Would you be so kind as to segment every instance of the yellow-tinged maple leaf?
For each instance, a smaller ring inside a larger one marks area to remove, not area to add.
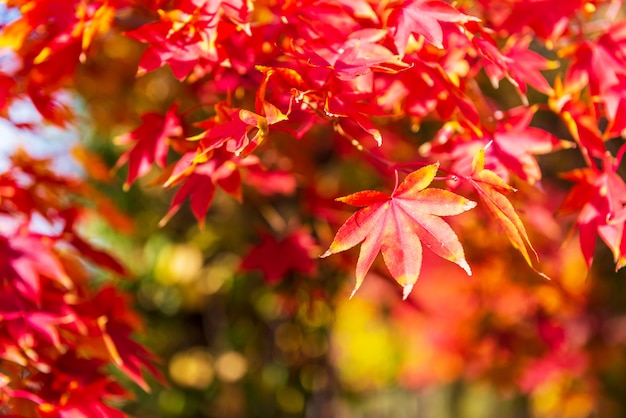
[[[337,199],[342,202],[363,208],[352,215],[338,231],[328,250],[321,257],[323,258],[361,244],[360,254],[356,265],[356,285],[352,295],[358,290],[379,251],[382,252],[384,261],[389,271],[396,281],[403,286],[403,298],[407,298],[419,276],[422,262],[422,251],[423,245],[439,256],[455,263],[471,275],[471,269],[465,259],[463,248],[456,234],[448,224],[439,217],[459,214],[475,207],[476,203],[446,190],[426,187],[433,181],[439,167],[439,163],[426,166],[408,175],[390,196],[381,192],[368,190],[359,192]]]
[[[474,158],[472,165],[472,174],[469,180],[476,191],[490,216],[498,223],[512,244],[522,255],[530,267],[543,277],[549,279],[546,275],[536,270],[533,265],[528,249],[532,252],[537,260],[537,255],[531,243],[523,223],[510,202],[504,194],[516,190],[503,180],[494,172],[484,168],[485,162],[485,149],[483,148]]]

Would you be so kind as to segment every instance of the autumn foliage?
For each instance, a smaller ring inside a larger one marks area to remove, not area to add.
[[[47,123],[64,129],[85,124],[117,147],[116,162],[109,168],[87,151],[80,154],[85,176],[57,174],[51,162],[17,150],[0,180],[0,413],[18,416],[65,417],[124,417],[119,406],[132,397],[111,371],[111,365],[148,392],[145,371],[159,379],[154,356],[135,339],[144,331],[128,295],[113,283],[131,275],[114,254],[100,248],[80,231],[97,216],[128,233],[128,220],[98,187],[123,174],[123,188],[165,189],[169,204],[156,223],[165,230],[189,213],[202,231],[219,201],[227,198],[255,214],[246,218],[257,235],[241,237],[239,272],[261,272],[268,286],[285,286],[284,312],[295,312],[304,292],[308,302],[326,299],[336,304],[337,330],[352,305],[391,310],[390,335],[420,328],[406,338],[394,379],[407,387],[483,378],[502,388],[532,395],[537,416],[586,416],[598,408],[598,376],[606,367],[592,342],[612,353],[626,343],[592,321],[594,301],[589,288],[602,246],[609,249],[615,272],[626,266],[626,192],[622,164],[626,146],[626,24],[621,0],[337,0],[248,1],[244,0],[6,0],[0,43],[0,116],[18,129],[38,133]],[[331,290],[323,281],[303,285],[331,270],[357,279],[351,295]],[[14,108],[29,102],[41,117],[41,124],[21,121]],[[359,389],[359,371],[343,376],[343,383]],[[336,352],[337,361],[358,362],[348,348]],[[541,400],[559,398],[552,410]],[[82,98],[79,106],[67,97]]]

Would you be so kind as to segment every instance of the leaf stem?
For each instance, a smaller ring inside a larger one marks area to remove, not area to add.
[[[397,170],[398,164],[377,155],[376,155],[369,150],[364,147],[358,140],[346,132],[336,120],[333,120],[333,127],[336,132],[340,135],[346,139],[359,151],[364,153],[372,159],[378,162],[391,169]]]
[[[391,195],[393,196],[395,193],[397,189],[399,182],[399,180],[398,169],[394,169],[395,179],[395,183],[393,191]]]
[[[393,169],[396,177],[396,185],[394,188],[394,192],[398,184],[398,172],[400,171],[408,173],[431,164],[429,161],[416,161],[400,163],[391,161],[375,154],[366,148],[355,138],[346,132],[337,122],[333,121],[333,126],[336,132],[346,139],[359,151],[365,154],[372,159],[390,169]],[[438,180],[451,180],[455,181],[461,179],[469,181],[469,177],[458,173],[445,167],[440,167],[437,169],[443,172],[448,176],[441,178],[435,178]]]

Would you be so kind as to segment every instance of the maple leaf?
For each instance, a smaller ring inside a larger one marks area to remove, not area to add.
[[[233,108],[222,101],[215,106],[216,116],[196,124],[207,131],[194,136],[190,140],[200,139],[205,152],[224,146],[227,151],[246,157],[268,137],[270,125],[287,119],[286,115],[268,102],[262,100],[261,106],[264,113],[269,113],[267,118],[245,109]]]
[[[516,36],[509,38],[503,50],[499,50],[495,42],[484,31],[481,37],[474,37],[473,42],[478,52],[486,59],[484,68],[494,88],[498,88],[500,80],[506,77],[518,91],[523,101],[527,103],[527,84],[547,95],[553,94],[553,89],[539,70],[545,70],[557,68],[559,63],[548,60],[529,48],[531,40],[530,36],[520,37]]]
[[[604,37],[596,42],[586,41],[561,53],[572,60],[567,72],[565,80],[566,86],[571,86],[572,90],[580,90],[589,85],[590,93],[594,96],[598,96],[604,93],[609,87],[618,83],[618,74],[623,72],[624,62],[618,54],[611,48],[615,45],[606,45],[606,42],[601,42]]]
[[[604,96],[604,100],[606,108],[606,115],[609,121],[607,128],[604,133],[605,137],[609,138],[617,136],[626,137],[626,74],[620,74],[618,77],[618,83],[608,88]]]
[[[285,1],[281,8],[281,20],[293,25],[296,32],[296,37],[308,41],[319,38],[334,39],[340,39],[362,27],[355,19],[339,2],[319,1]]]
[[[488,17],[495,29],[502,29],[510,33],[522,33],[530,27],[539,37],[553,41],[566,32],[572,19],[572,15],[586,4],[588,0],[544,0],[522,1],[498,0],[479,0],[484,5]]]
[[[16,234],[8,239],[0,235],[0,271],[2,275],[12,282],[18,292],[30,300],[38,301],[42,298],[41,284],[42,276],[49,277],[68,289],[72,288],[73,284],[52,250],[54,240],[49,237],[33,235],[23,236]]]
[[[213,200],[218,185],[229,194],[239,199],[241,198],[241,178],[238,168],[239,159],[221,148],[209,155],[203,154],[198,155],[196,151],[187,152],[174,167],[172,172],[164,187],[168,187],[174,184],[183,183],[173,198],[169,210],[159,223],[160,227],[165,225],[180,208],[185,200],[189,197],[192,212],[201,228],[204,224],[204,219]]]
[[[70,106],[57,99],[58,94],[50,94],[45,91],[47,89],[35,84],[28,86],[27,91],[30,99],[37,110],[44,119],[60,127],[65,128],[74,120]]]
[[[439,256],[455,263],[471,275],[471,270],[466,260],[462,246],[453,230],[440,216],[458,215],[475,207],[476,203],[446,190],[425,187],[433,181],[439,166],[438,162],[424,167],[408,175],[390,196],[381,192],[368,190],[359,192],[337,199],[353,206],[363,207],[349,218],[339,230],[329,248],[321,257],[344,251],[361,243],[361,247],[356,269],[356,285],[352,295],[359,289],[379,250],[382,254],[385,264],[396,281],[403,286],[403,298],[407,298],[419,276],[422,262],[422,249],[423,245]]]
[[[621,161],[619,157],[613,163],[613,158],[609,152],[604,154],[602,171],[596,168],[579,169],[562,175],[563,178],[576,182],[576,184],[567,196],[561,207],[562,213],[579,212],[576,223],[580,233],[580,244],[582,252],[588,267],[592,264],[597,234],[612,251],[617,271],[626,265],[626,234],[624,234],[626,217],[626,184],[616,171]],[[622,150],[626,150],[626,146],[622,146]]]
[[[448,123],[441,128],[436,139],[423,145],[421,149],[423,155],[435,155],[439,158],[453,160],[452,169],[455,173],[464,174],[471,173],[473,161],[477,152],[485,147],[486,166],[497,174],[507,183],[510,171],[532,185],[542,179],[541,169],[535,157],[538,154],[545,154],[560,149],[572,147],[572,143],[560,140],[550,133],[542,129],[529,126],[536,110],[535,105],[529,108],[521,106],[510,110],[498,118],[496,126],[486,132],[486,127],[478,134],[461,128],[455,123]]]
[[[261,242],[249,251],[242,261],[241,268],[245,270],[249,270],[260,269],[265,279],[268,283],[276,283],[285,278],[288,273],[292,271],[297,271],[306,274],[313,272],[315,266],[310,255],[311,249],[315,247],[315,242],[309,233],[302,230],[298,230],[279,240],[267,233],[261,233]]]
[[[143,369],[150,371],[158,380],[162,381],[162,377],[152,363],[155,359],[154,355],[131,338],[132,332],[140,326],[140,320],[136,313],[129,309],[129,299],[127,295],[121,293],[111,286],[105,286],[89,299],[75,305],[79,318],[88,318],[88,332],[82,336],[80,342],[85,345],[92,356],[99,359],[109,361],[116,366],[145,391],[150,391],[147,383],[144,378]]]
[[[347,121],[355,123],[361,129],[373,137],[379,147],[382,145],[382,135],[370,119],[371,115],[381,116],[386,115],[381,110],[367,102],[371,95],[362,93],[344,94],[329,94],[325,101],[324,111],[326,115],[332,118],[336,118],[340,123]]]
[[[540,180],[542,176],[541,170],[534,155],[544,154],[565,148],[571,148],[571,143],[560,140],[550,133],[542,129],[530,126],[533,117],[537,107],[519,107],[508,110],[505,118],[499,122],[493,135],[494,152],[501,163],[508,169],[524,180],[532,184]]]
[[[478,194],[488,213],[500,226],[512,244],[522,255],[530,267],[543,277],[548,278],[546,275],[536,270],[530,257],[528,248],[537,259],[537,255],[531,243],[525,228],[519,216],[516,212],[513,206],[504,194],[516,190],[506,183],[494,172],[484,168],[485,164],[485,149],[483,148],[474,158],[472,166],[472,174],[469,179],[471,184]]]
[[[356,31],[348,35],[348,39],[343,42],[338,42],[327,46],[328,41],[324,38],[303,44],[303,54],[310,64],[334,69],[338,79],[348,81],[367,74],[373,71],[379,71],[389,73],[396,73],[410,66],[401,61],[400,57],[394,54],[388,49],[379,43],[387,34],[386,30],[368,28]]]
[[[130,186],[137,178],[146,174],[155,162],[161,168],[165,167],[169,147],[167,142],[169,138],[182,135],[182,128],[177,114],[177,106],[175,103],[164,116],[156,113],[148,113],[141,116],[142,122],[141,126],[131,132],[116,138],[116,142],[120,144],[134,143],[133,147],[122,155],[115,164],[117,168],[128,162],[129,164],[127,179],[125,183],[125,187]]]
[[[480,20],[472,16],[466,15],[444,1],[438,0],[404,0],[400,6],[394,9],[389,17],[389,26],[395,27],[394,41],[400,55],[405,55],[410,34],[422,35],[427,42],[439,48],[443,48],[443,32],[441,22],[463,23],[471,21],[478,21]]]
[[[582,153],[597,158],[603,158],[606,148],[598,124],[597,118],[586,104],[570,97],[567,97],[569,93],[563,92],[560,83],[556,83],[555,88],[555,96],[549,101],[551,108],[555,110],[559,113],[569,132],[578,145]]]
[[[245,172],[245,184],[251,187],[257,192],[262,195],[270,196],[275,194],[292,195],[296,189],[297,183],[295,176],[291,172],[283,171],[265,171],[261,165],[256,165],[254,166],[249,166]]]

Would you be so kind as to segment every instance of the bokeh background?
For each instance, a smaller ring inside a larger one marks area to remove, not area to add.
[[[471,278],[454,265],[427,255],[421,277],[408,300],[402,302],[400,288],[388,277],[383,264],[377,263],[359,292],[350,300],[354,277],[344,264],[355,265],[356,251],[318,261],[337,228],[352,211],[331,199],[369,187],[388,191],[391,185],[369,161],[334,138],[330,126],[320,126],[298,142],[277,135],[261,152],[264,161],[296,171],[299,185],[291,192],[268,197],[253,187],[246,189],[243,205],[219,192],[203,229],[199,228],[186,205],[165,227],[158,227],[173,194],[151,184],[156,172],[123,191],[125,168],[110,171],[124,149],[110,139],[135,128],[143,111],[165,111],[174,99],[192,108],[195,92],[187,91],[166,68],[135,78],[142,45],[113,32],[97,42],[93,58],[79,68],[76,92],[65,99],[80,113],[73,141],[57,131],[49,132],[50,145],[33,147],[61,158],[58,169],[77,170],[108,196],[118,210],[116,228],[94,218],[86,227],[86,236],[115,253],[131,270],[133,278],[118,283],[135,296],[135,305],[145,319],[145,329],[136,337],[157,353],[169,385],[152,382],[152,393],[136,392],[136,401],[123,407],[135,417],[417,417],[421,418],[552,417],[577,418],[626,416],[626,272],[615,272],[611,254],[599,240],[593,268],[588,272],[579,250],[578,237],[569,232],[575,219],[563,213],[553,221],[569,185],[551,174],[580,165],[575,150],[565,150],[539,158],[545,176],[540,191],[520,185],[514,203],[523,217],[550,282],[536,275],[483,213],[473,211],[449,220],[461,238],[474,273]],[[308,231],[317,241],[305,243],[314,266],[303,272],[290,268],[279,279],[270,279],[259,269],[241,267],[259,240],[258,230]],[[399,161],[431,138],[440,125],[425,123],[417,134],[408,123],[384,127]],[[548,114],[539,113],[534,123],[565,139],[568,135],[564,126]],[[505,107],[512,107],[520,99],[506,83],[492,96]],[[322,212],[325,220],[302,213],[303,207]],[[72,151],[77,164],[65,159],[77,141],[86,146]],[[488,79],[476,80],[488,91]]]

